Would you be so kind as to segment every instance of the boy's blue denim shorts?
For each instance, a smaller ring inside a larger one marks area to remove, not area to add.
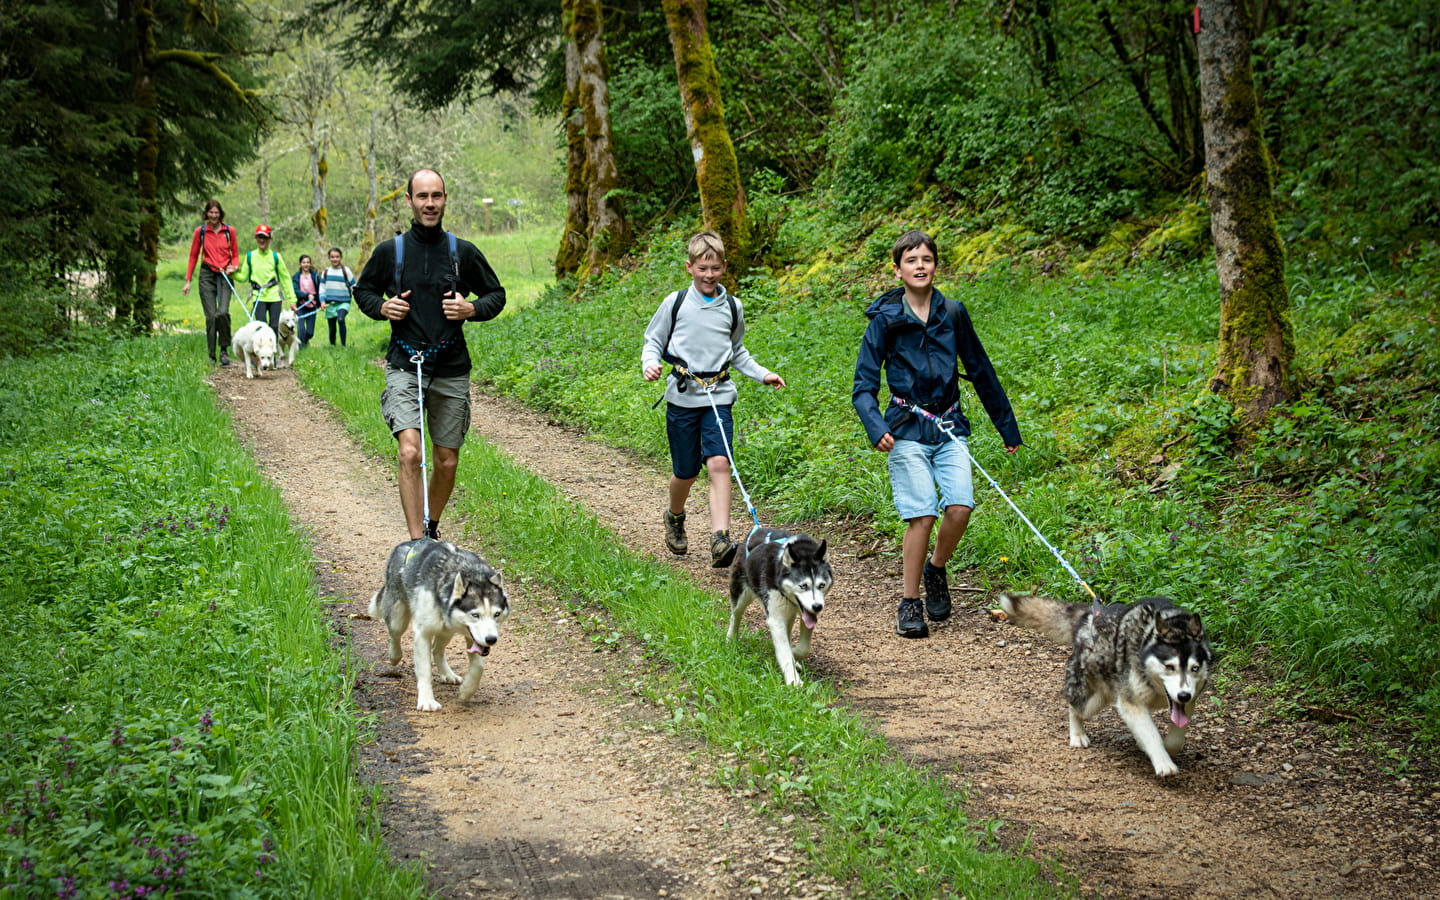
[[[905,521],[920,517],[937,515],[937,484],[939,488],[939,510],[954,505],[974,507],[973,483],[968,451],[949,439],[937,444],[930,444],[898,439],[887,457],[894,503],[900,518]]]
[[[667,403],[666,427],[672,462],[672,472],[678,479],[687,480],[697,477],[705,460],[713,456],[729,457],[727,443],[733,447],[734,433],[731,405],[724,405],[689,408]],[[724,440],[715,417],[717,409],[724,426]]]

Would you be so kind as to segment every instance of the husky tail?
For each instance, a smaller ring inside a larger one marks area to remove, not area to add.
[[[999,598],[1002,608],[1012,623],[1034,630],[1059,644],[1068,645],[1073,643],[1075,632],[1090,610],[1086,604],[1069,603],[1037,596],[1001,594]]]

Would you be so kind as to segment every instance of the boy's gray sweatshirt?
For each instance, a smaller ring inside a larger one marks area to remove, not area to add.
[[[755,361],[743,345],[744,329],[743,305],[732,295],[738,320],[732,332],[730,303],[726,301],[723,285],[717,297],[707,300],[692,283],[680,308],[671,335],[671,309],[678,291],[667,295],[651,319],[645,331],[642,355],[642,369],[655,365],[665,365],[662,356],[669,340],[669,355],[684,360],[688,368],[697,372],[717,371],[728,362],[732,373],[744,374],[761,384],[771,372]],[[677,379],[667,374],[664,400],[685,408],[707,407],[711,404],[704,390],[691,379],[684,394],[677,390]],[[732,379],[715,384],[712,395],[716,405],[733,404],[739,395]]]

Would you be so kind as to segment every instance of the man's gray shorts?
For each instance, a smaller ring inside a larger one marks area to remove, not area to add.
[[[468,375],[441,377],[424,375],[422,383],[427,414],[425,436],[435,446],[457,449],[463,446],[471,417],[469,390],[470,380]],[[386,368],[386,387],[381,396],[381,411],[392,434],[421,427],[416,372]]]

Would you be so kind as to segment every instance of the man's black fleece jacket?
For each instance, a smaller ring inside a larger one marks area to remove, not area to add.
[[[424,373],[440,377],[467,375],[472,368],[463,332],[463,322],[490,320],[505,308],[505,291],[479,248],[464,240],[456,239],[456,260],[452,260],[443,226],[427,227],[413,221],[411,229],[400,237],[405,241],[403,268],[397,289],[395,278],[395,241],[384,241],[375,247],[354,289],[355,302],[371,319],[382,320],[381,306],[385,298],[409,291],[409,313],[404,319],[391,322],[391,338],[386,357],[389,367],[413,371],[412,353],[425,353]],[[452,321],[445,318],[441,297],[449,290],[473,303],[475,314],[470,320]]]

